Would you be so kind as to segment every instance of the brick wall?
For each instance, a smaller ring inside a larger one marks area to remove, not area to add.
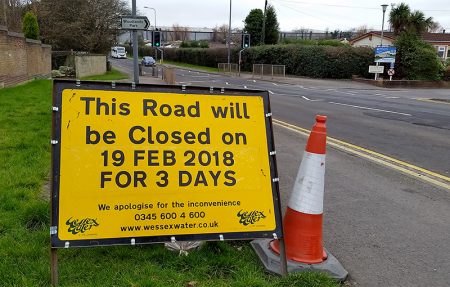
[[[12,86],[25,81],[39,77],[48,77],[51,73],[51,46],[43,44],[39,41],[27,39],[21,34],[8,31],[5,26],[0,26],[0,88],[3,87]]]

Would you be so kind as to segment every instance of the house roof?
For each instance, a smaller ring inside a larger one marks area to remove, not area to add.
[[[450,33],[424,33],[421,35],[423,40],[427,42],[450,42]],[[367,33],[359,36],[350,40],[350,44],[352,44],[355,42],[370,36],[371,35],[381,36],[381,31],[371,31]],[[388,39],[395,40],[396,36],[393,32],[389,32],[385,31],[384,33],[383,31],[383,37]]]

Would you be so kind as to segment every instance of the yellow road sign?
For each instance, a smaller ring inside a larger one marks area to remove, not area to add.
[[[54,142],[52,225],[56,227],[52,239],[52,247],[64,247],[67,241],[72,246],[86,246],[93,240],[100,240],[101,244],[122,244],[133,238],[136,242],[169,241],[171,237],[181,240],[231,238],[247,238],[272,237],[274,233],[281,237],[278,191],[274,156],[268,154],[272,151],[273,143],[267,92],[234,91],[227,93],[202,89],[183,91],[177,86],[158,91],[158,86],[139,86],[134,89],[129,85],[117,85],[114,89],[106,84],[96,83],[83,84],[78,87],[73,83],[55,82],[55,95],[54,102],[58,110],[55,114]]]

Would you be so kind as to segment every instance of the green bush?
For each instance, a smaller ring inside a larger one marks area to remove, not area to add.
[[[180,46],[180,48],[209,48],[209,45],[208,41],[204,40],[199,40],[201,41],[183,41]]]
[[[252,71],[252,64],[274,64],[286,66],[286,74],[319,78],[350,78],[354,75],[368,77],[368,66],[373,63],[374,56],[372,49],[366,48],[356,48],[348,46],[304,45],[272,45],[258,46],[247,49],[242,53],[242,71]],[[164,59],[201,66],[216,67],[218,63],[227,63],[227,48],[204,49],[196,48],[184,48],[182,49],[164,49]],[[238,49],[233,49],[231,53],[231,63],[238,63]],[[154,55],[153,48],[142,48],[139,53],[143,56],[146,55]]]
[[[396,67],[397,65],[397,78],[404,78],[410,80],[441,80],[443,76],[445,68],[443,63],[437,56],[436,52],[433,46],[425,42],[416,35],[403,32],[397,39],[395,43],[397,50]]]
[[[39,38],[39,28],[37,19],[36,15],[31,12],[27,12],[24,17],[23,20],[23,32],[26,38],[38,40]]]
[[[373,53],[372,49],[366,48],[358,48],[347,46],[341,46],[337,47],[320,45],[315,46],[307,45],[298,45],[292,44],[290,45],[280,45],[253,47],[244,51],[243,56],[243,60],[244,70],[252,70],[252,64],[277,64],[286,66],[286,74],[319,78],[350,78],[354,75],[368,77],[368,67],[373,61]]]

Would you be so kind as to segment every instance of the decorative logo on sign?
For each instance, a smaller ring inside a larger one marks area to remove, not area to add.
[[[67,223],[65,224],[69,226],[68,231],[75,235],[79,233],[83,233],[89,230],[93,227],[99,226],[99,225],[95,219],[88,218],[82,219],[81,220],[69,218],[66,222]]]
[[[239,223],[245,226],[253,224],[266,217],[263,213],[264,212],[258,211],[244,212],[243,213],[241,209],[237,214],[237,215],[240,219]]]

